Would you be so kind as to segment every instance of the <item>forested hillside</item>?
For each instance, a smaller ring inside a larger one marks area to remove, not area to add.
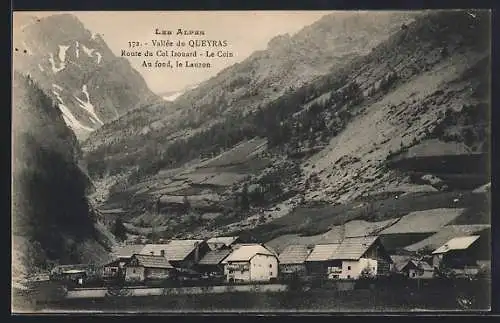
[[[31,77],[15,72],[13,82],[13,186],[12,203],[13,254],[14,276],[25,275],[47,267],[54,263],[78,263],[84,259],[97,260],[106,252],[105,248],[108,241],[96,230],[94,214],[86,196],[90,181],[78,164],[80,151],[75,135],[65,124],[60,111],[51,99],[42,91]]]

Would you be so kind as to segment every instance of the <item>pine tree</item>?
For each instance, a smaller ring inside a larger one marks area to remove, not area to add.
[[[249,209],[250,204],[249,202],[248,191],[248,187],[245,183],[242,190],[240,203],[241,209],[245,211]]]
[[[126,229],[124,225],[122,220],[119,218],[118,217],[115,221],[112,231],[116,238],[122,241],[123,241],[127,238],[126,233]]]

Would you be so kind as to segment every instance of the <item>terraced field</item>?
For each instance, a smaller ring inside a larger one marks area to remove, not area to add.
[[[342,237],[379,234],[386,248],[393,251],[405,248],[409,251],[415,251],[426,246],[433,247],[442,243],[450,237],[477,232],[489,227],[489,219],[484,201],[487,197],[487,193],[474,193],[468,192],[441,192],[409,193],[402,196],[381,198],[370,206],[369,202],[354,202],[349,204],[334,206],[320,206],[296,210],[292,213],[253,230],[256,237],[270,237],[267,243],[280,251],[289,244],[309,244],[326,243],[339,241]],[[372,220],[386,216],[386,220],[376,221]],[[316,230],[317,234],[305,234]],[[344,221],[345,225],[338,225]]]

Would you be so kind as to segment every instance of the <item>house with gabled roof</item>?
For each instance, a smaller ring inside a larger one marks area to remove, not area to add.
[[[119,259],[123,261],[127,261],[135,254],[140,253],[142,249],[143,250],[146,245],[144,244],[124,244],[126,245],[122,245],[114,247],[111,253],[113,259]]]
[[[131,259],[134,254],[138,254],[146,246],[142,244],[127,244],[114,247],[111,253],[112,261],[108,263],[103,266],[103,279],[112,279],[119,278],[124,276],[124,268],[127,262]]]
[[[224,275],[224,265],[223,261],[232,253],[232,249],[228,248],[223,248],[225,249],[212,250],[207,253],[198,263],[196,267],[199,272],[205,274],[213,276],[217,276]]]
[[[305,260],[305,264],[308,275],[320,278],[327,278],[329,272],[338,267],[338,261],[333,261],[332,258],[335,251],[339,247],[340,243],[329,243],[327,244],[316,244]]]
[[[261,244],[242,244],[231,251],[230,255],[223,260],[224,267],[224,271],[227,281],[231,282],[270,281],[278,278],[278,258],[275,253],[271,251]]]
[[[165,257],[152,255],[146,255],[134,254],[125,267],[125,281],[130,282],[143,282],[149,280],[162,280],[169,279],[175,276],[175,269]]]
[[[290,278],[294,276],[303,276],[307,274],[305,262],[307,258],[312,250],[305,245],[289,245],[280,253],[278,259],[279,263],[280,275],[285,278]]]
[[[412,279],[430,279],[434,277],[434,269],[429,263],[425,262],[427,261],[410,259],[405,262],[397,265],[396,271],[402,274],[406,277]]]
[[[432,252],[434,268],[445,267],[458,271],[474,268],[478,269],[479,267],[478,262],[491,259],[491,249],[489,231],[481,235],[462,236],[453,238]]]
[[[362,237],[350,237],[343,239],[340,243],[324,244],[316,245],[313,250],[306,259],[306,266],[309,274],[316,276],[325,277],[329,279],[357,279],[364,274],[374,276],[389,276],[392,261],[382,244],[378,236],[364,236]]]
[[[378,276],[389,276],[392,262],[392,260],[381,242],[379,236],[365,236],[361,237],[353,237],[345,238],[339,245],[330,259],[341,263],[341,271],[338,277],[340,279],[358,279],[361,275]]]
[[[166,257],[172,265],[177,268],[193,268],[204,255],[210,251],[210,249],[206,241],[202,240],[190,239],[192,240],[172,240],[165,244],[148,244],[141,250],[140,254],[145,255],[151,255]]]

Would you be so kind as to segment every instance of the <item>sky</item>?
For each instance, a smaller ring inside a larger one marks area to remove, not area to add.
[[[133,67],[142,74],[146,82],[152,91],[160,94],[164,92],[181,90],[186,87],[203,81],[215,75],[223,69],[243,60],[255,51],[265,49],[269,40],[278,35],[287,33],[293,35],[304,27],[313,23],[332,11],[204,11],[175,11],[151,12],[143,11],[123,12],[71,12],[81,20],[87,29],[94,33],[99,33],[114,53],[120,56],[122,49],[127,49],[129,41],[149,42],[153,39],[178,39],[174,36],[153,36],[155,28],[175,31],[179,28],[205,31],[205,36],[198,36],[198,39],[228,40],[228,45],[227,49],[233,53],[234,57],[211,60],[212,68],[183,69],[147,68],[142,67],[143,58],[135,57],[128,58]],[[56,12],[30,12],[30,14],[41,17],[53,14]]]

